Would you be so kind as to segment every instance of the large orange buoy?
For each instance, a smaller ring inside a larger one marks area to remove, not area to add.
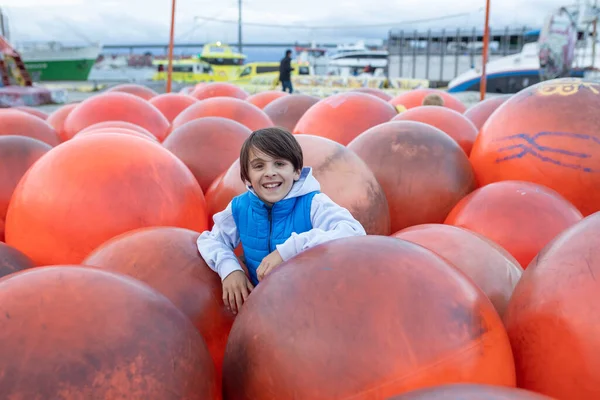
[[[218,97],[207,99],[190,106],[176,117],[172,124],[173,130],[188,122],[205,117],[221,117],[230,119],[238,122],[247,127],[252,131],[273,126],[272,122],[266,114],[260,109],[252,104],[236,98],[228,97]]]
[[[597,117],[597,111],[600,107],[600,83],[587,82],[577,78],[568,78],[543,82],[527,88],[512,97],[490,116],[473,147],[471,159],[477,178],[481,185],[504,180],[519,180],[539,183],[557,191],[578,208],[585,216],[600,210],[600,152],[600,121]]]
[[[68,140],[81,130],[99,122],[112,121],[121,121],[133,123],[147,130],[155,136],[160,141],[164,140],[170,130],[170,126],[169,122],[159,110],[148,102],[140,97],[128,93],[116,92],[110,92],[101,94],[88,98],[79,104],[68,116],[64,124],[65,134]]]
[[[191,121],[175,129],[162,144],[184,162],[192,172],[205,192],[216,177],[226,171],[239,156],[242,145],[251,133],[250,129],[235,121],[220,117],[206,117]]]
[[[460,113],[464,113],[466,110],[466,106],[458,99],[449,93],[441,90],[422,88],[408,91],[400,94],[388,102],[395,107],[402,106],[406,109],[422,106],[423,101],[425,97],[431,94],[437,94],[441,96],[444,101],[444,106],[452,109]]]
[[[125,233],[114,238],[103,244],[89,255],[81,264],[126,274],[146,283],[164,295],[190,319],[202,335],[214,362],[218,382],[220,382],[222,363],[228,336],[234,317],[223,305],[221,281],[217,273],[210,269],[199,254],[195,243],[200,233],[180,228],[157,227],[145,228]]]
[[[197,85],[190,95],[198,100],[202,100],[215,97],[230,97],[245,100],[249,96],[247,92],[241,88],[233,84],[226,82],[210,82],[199,86]]]
[[[270,103],[264,108],[264,112],[269,116],[275,126],[283,127],[292,133],[297,123],[307,110],[321,100],[317,97],[303,94],[294,94],[289,96],[285,96],[275,100]]]
[[[57,146],[61,142],[56,131],[45,121],[35,116],[23,111],[6,109],[0,110],[0,136],[9,135],[17,135],[24,136],[39,140],[52,146]]]
[[[33,259],[36,265],[48,265],[65,263],[79,263],[92,250],[110,238],[133,229],[152,226],[173,226],[202,231],[208,227],[205,202],[201,188],[188,168],[170,152],[159,145],[148,140],[126,135],[98,134],[69,141],[51,150],[35,163],[19,183],[15,190],[8,210],[6,222],[6,243],[15,247]]]
[[[485,99],[485,100],[475,104],[466,111],[462,114],[474,123],[473,124],[477,127],[478,131],[482,128],[484,124],[494,111],[507,101],[513,95],[511,94],[507,95],[502,95]]]
[[[456,111],[446,107],[430,106],[422,106],[410,109],[397,115],[391,121],[402,121],[404,120],[422,122],[433,126],[441,130],[447,134],[457,142],[465,152],[469,156],[472,146],[478,134],[478,130],[472,122],[464,116]]]
[[[277,99],[285,96],[289,96],[289,93],[281,91],[269,90],[271,91],[265,91],[254,94],[250,96],[245,100],[264,110],[265,107],[273,101]]]
[[[440,257],[419,245],[387,237],[371,235],[331,241],[304,251],[275,269],[253,291],[233,324],[225,354],[223,373],[224,399],[334,399],[377,400],[419,388],[457,382],[481,383],[515,386],[514,364],[509,341],[501,320],[489,300],[467,277]]]
[[[386,196],[381,186],[367,165],[354,153],[338,143],[328,139],[311,135],[295,135],[303,151],[304,166],[309,166],[313,168],[313,175],[320,183],[321,191],[342,207],[346,208],[363,226],[368,234],[390,235],[390,219]],[[246,188],[240,177],[240,170],[239,161],[235,161],[207,199],[209,216],[224,209],[234,196],[244,193]]]
[[[595,213],[562,233],[543,249],[525,272],[515,290],[505,317],[505,323],[513,348],[519,387],[535,391],[560,399],[600,399],[600,357],[600,326],[597,322],[600,315],[600,292],[597,287],[600,274],[600,213]]]
[[[157,92],[145,86],[137,84],[121,84],[110,88],[105,91],[108,92],[122,92],[131,94],[139,97],[145,100],[149,100],[153,98],[159,94]]]
[[[347,92],[330,96],[320,101],[305,112],[298,122],[293,131],[294,134],[309,134],[324,137],[335,141],[345,146],[359,135],[368,129],[382,123],[390,121],[397,113],[392,105],[374,96],[356,92]]]
[[[444,132],[432,126],[418,122],[408,121],[394,121],[377,126],[363,133],[347,146],[366,162],[385,191],[390,210],[391,224],[391,232],[395,232],[410,226],[428,223],[441,223],[459,200],[476,188],[473,172],[467,156],[458,144]]]
[[[49,125],[53,127],[57,133],[61,142],[70,139],[68,138],[64,129],[64,124],[66,119],[70,113],[79,103],[72,103],[63,106],[59,108],[49,115],[46,121]]]
[[[556,192],[543,186],[527,182],[513,181],[504,181],[485,186],[475,191],[460,201],[446,218],[445,223],[465,228],[478,233],[490,239],[511,253],[519,263],[525,269],[540,250],[558,234],[581,220],[583,216],[576,208]]]
[[[517,260],[505,250],[490,240],[473,232],[453,226],[438,224],[426,224],[408,228],[394,234],[393,236],[425,247],[446,259],[472,279],[491,300],[500,316],[503,316],[513,291],[521,276],[523,271]]]
[[[148,101],[153,105],[166,117],[169,122],[171,122],[184,110],[199,101],[195,98],[188,95],[176,93],[166,93],[154,97]]]
[[[35,266],[31,260],[25,255],[21,252],[14,248],[4,243],[0,243],[0,278],[4,277],[4,276],[30,268],[34,268]]]
[[[190,322],[169,300],[139,281],[124,275],[78,266],[53,266],[31,269],[10,275],[0,281],[0,357],[0,393],[6,399],[117,399],[176,400],[180,399],[219,400],[221,396],[215,377],[214,367],[203,339]]]
[[[52,148],[51,146],[38,140],[23,136],[0,136],[0,221],[4,222],[9,204],[15,188],[23,176],[32,165]],[[5,241],[4,225],[0,229],[0,240]]]
[[[295,135],[303,151],[305,165],[313,167],[313,174],[320,184],[322,192],[339,205],[347,209],[362,225],[368,234],[379,235],[387,235],[391,234],[389,209],[385,193],[372,171],[356,154],[340,144],[331,140],[317,136],[309,135]]]
[[[381,99],[385,101],[388,101],[392,99],[392,96],[382,90],[373,88],[366,87],[362,87],[362,88],[353,89],[350,91],[356,92],[360,92],[370,94],[380,98]]]
[[[552,400],[552,398],[533,392],[521,389],[493,385],[473,384],[450,384],[421,389],[390,398],[387,400]]]

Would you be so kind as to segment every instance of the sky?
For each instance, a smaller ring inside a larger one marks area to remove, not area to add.
[[[248,43],[265,42],[351,42],[362,39],[371,40],[384,39],[391,29],[427,29],[483,27],[485,0],[299,0],[242,0],[242,19],[248,23],[283,25],[272,27],[247,25],[243,27],[243,40]],[[59,41],[71,44],[98,43],[107,44],[130,44],[168,43],[171,9],[171,0],[0,0],[0,6],[9,19],[10,39],[11,43],[33,41]],[[177,0],[175,38],[178,43],[191,43],[220,41],[235,44],[238,38],[237,28],[238,0]],[[547,13],[564,4],[565,0],[493,0],[490,21],[492,28],[502,29],[506,26],[519,26],[540,27]],[[211,21],[206,18],[233,22]]]

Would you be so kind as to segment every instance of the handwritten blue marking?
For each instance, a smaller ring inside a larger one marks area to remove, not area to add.
[[[561,132],[548,132],[544,131],[533,135],[522,133],[509,136],[504,138],[496,139],[495,142],[500,142],[512,140],[521,140],[524,142],[510,145],[497,149],[499,153],[507,153],[515,150],[519,150],[519,152],[496,158],[496,164],[514,159],[519,159],[528,155],[537,158],[541,161],[567,168],[578,170],[585,172],[600,172],[600,170],[596,170],[585,166],[574,163],[576,159],[592,159],[592,154],[551,147],[539,144],[536,140],[543,137],[563,137],[580,140],[591,143],[600,144],[600,139],[592,135],[575,133]],[[565,162],[552,157],[554,154],[569,157],[575,159],[571,162]],[[581,143],[584,147],[586,143]]]

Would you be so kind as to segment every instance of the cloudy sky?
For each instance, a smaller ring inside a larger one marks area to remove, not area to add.
[[[312,0],[243,0],[243,19],[250,24],[267,24],[273,27],[248,25],[243,28],[244,42],[255,42],[350,40],[377,38],[384,38],[391,28],[410,30],[428,28],[482,27],[483,21],[485,0]],[[169,31],[171,0],[2,0],[0,4],[9,21],[11,42],[55,40],[72,43],[99,42],[105,44],[130,43],[167,43]],[[237,41],[237,24],[226,21],[237,21],[238,0],[177,0],[176,25],[176,41],[192,43],[220,40],[233,43]],[[546,13],[566,3],[561,0],[492,0],[491,26],[497,28],[520,25],[540,26]]]

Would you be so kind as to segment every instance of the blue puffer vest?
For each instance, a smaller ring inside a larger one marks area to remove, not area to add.
[[[254,285],[258,284],[256,271],[263,258],[275,250],[277,245],[284,243],[294,233],[299,234],[313,229],[310,216],[312,199],[320,191],[314,191],[301,196],[282,200],[269,207],[252,193],[247,192],[234,198],[232,202],[232,213],[240,236],[246,264],[249,272],[251,281]]]

